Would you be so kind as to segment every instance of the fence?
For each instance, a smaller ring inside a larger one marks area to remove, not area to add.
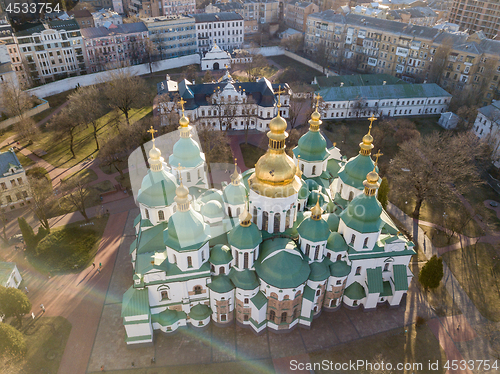
[[[26,112],[26,117],[31,117],[49,108],[50,107],[49,103],[45,100],[42,99],[43,103],[38,105]],[[20,116],[15,116],[17,117],[12,117],[0,122],[0,129],[3,129],[16,123],[20,121]]]

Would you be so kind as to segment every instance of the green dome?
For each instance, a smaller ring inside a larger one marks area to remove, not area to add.
[[[317,182],[312,179],[306,179],[305,183],[306,183],[309,190],[309,191],[318,190],[319,188],[319,186]]]
[[[318,200],[319,197],[319,203],[321,207],[323,205],[325,200],[324,199],[323,195],[317,191],[312,191],[309,196],[307,202],[307,206],[310,207],[314,206]]]
[[[375,196],[369,196],[362,194],[354,198],[344,211],[339,216],[344,222],[346,226],[361,233],[371,233],[378,232],[382,227],[384,223],[380,217],[382,212],[382,207]]]
[[[302,185],[298,193],[298,200],[307,199],[309,195],[309,189],[307,183],[304,181],[302,181]]]
[[[328,213],[334,213],[337,209],[337,207],[333,201],[331,201],[326,205],[325,210],[325,212]]]
[[[205,231],[207,226],[204,222],[202,215],[190,209],[184,212],[178,211],[169,218],[168,227],[164,232],[164,244],[178,251],[197,249],[201,247],[209,238]]]
[[[179,312],[174,310],[166,309],[165,311],[161,312],[157,315],[152,315],[152,319],[159,323],[162,326],[168,326],[172,325],[178,321],[178,320],[187,318],[184,312]]]
[[[325,260],[321,262],[314,262],[309,265],[311,270],[311,272],[309,276],[309,279],[313,281],[323,281],[327,279],[330,275],[330,271],[328,265],[327,265]]]
[[[232,268],[229,274],[229,277],[234,285],[238,288],[245,290],[253,290],[259,287],[259,282],[255,271],[247,269],[238,272],[235,268]]]
[[[218,244],[211,249],[209,261],[213,264],[216,265],[223,265],[227,264],[231,262],[233,258],[230,248],[226,245],[220,244]]]
[[[339,223],[339,219],[337,215],[333,213],[330,213],[328,216],[327,221],[330,231],[337,231],[338,229]]]
[[[198,304],[191,308],[191,309],[189,313],[190,318],[199,321],[203,320],[207,318],[212,314],[212,310],[206,305],[202,304]]]
[[[228,204],[234,205],[238,205],[246,203],[247,191],[244,185],[240,183],[241,184],[235,185],[231,183],[225,187],[223,193],[225,200]]]
[[[174,201],[177,185],[174,176],[162,169],[161,171],[154,171],[148,170],[147,175],[143,178],[140,189],[137,196],[137,201],[149,207],[170,206]]]
[[[202,215],[206,217],[213,218],[222,217],[223,215],[223,209],[221,203],[215,200],[211,200],[202,206],[200,211]]]
[[[326,147],[327,146],[326,141],[322,134],[318,131],[309,131],[300,138],[298,142],[298,146],[293,149],[293,152],[297,159],[300,154],[300,159],[306,161],[323,161],[329,157],[329,153]]]
[[[359,154],[358,155],[350,159],[345,165],[343,170],[338,173],[338,175],[345,184],[361,190],[364,189],[363,182],[366,178],[367,174],[373,171],[374,163],[371,156],[367,156]],[[376,169],[378,173],[378,166]]]
[[[299,225],[297,230],[299,235],[303,238],[310,241],[314,242],[318,242],[327,240],[330,233],[329,227],[326,221],[322,219],[314,220],[310,217],[308,217]]]
[[[327,242],[326,248],[335,252],[338,252],[347,251],[348,247],[343,237],[340,233],[336,232],[332,232],[329,236]]]
[[[277,254],[267,259],[261,263],[256,263],[255,267],[258,276],[268,284],[281,289],[297,287],[306,282],[309,276],[310,268],[307,261],[302,259],[302,257],[298,254],[292,254],[286,251],[282,251]]]
[[[176,168],[180,162],[182,167],[186,167],[188,168],[195,167],[199,165],[204,162],[201,156],[200,149],[199,145],[190,137],[186,138],[180,138],[175,144],[173,148],[173,153],[169,157],[169,165]]]
[[[349,274],[351,270],[351,266],[349,265],[344,261],[336,261],[329,266],[330,270],[330,274],[335,277],[341,278],[346,276],[349,275]]]
[[[213,291],[219,293],[225,293],[230,291],[234,289],[235,288],[233,284],[231,282],[228,276],[222,275],[218,275],[220,276],[211,276],[212,282],[207,285],[207,287],[211,289]]]
[[[261,232],[256,225],[252,222],[249,227],[244,227],[239,224],[232,228],[227,235],[228,239],[228,243],[236,248],[241,249],[250,249],[254,248],[259,245],[262,241],[262,236]]]

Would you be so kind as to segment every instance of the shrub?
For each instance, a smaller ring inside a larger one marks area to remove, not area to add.
[[[27,346],[23,336],[21,332],[16,329],[12,326],[6,323],[0,323],[0,357],[8,358],[13,358],[24,357],[27,350]]]
[[[444,275],[443,266],[443,260],[435,255],[423,266],[420,272],[419,276],[419,280],[422,285],[425,289],[434,289],[439,286],[440,282]]]
[[[424,317],[418,316],[417,315],[416,320],[415,324],[417,328],[418,327],[422,326],[426,323],[426,319]]]
[[[32,228],[27,222],[25,218],[24,217],[20,217],[18,218],[18,222],[26,247],[27,251],[31,253],[35,250],[37,243],[36,237]]]

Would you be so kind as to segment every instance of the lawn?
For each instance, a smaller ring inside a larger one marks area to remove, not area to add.
[[[106,174],[113,174],[118,172],[118,171],[114,165],[99,165],[100,169]],[[123,170],[127,168],[128,168],[128,161],[122,161],[124,162],[119,162],[119,167]]]
[[[262,155],[266,153],[267,152],[263,149],[259,148],[250,144],[245,144],[243,143],[239,145],[243,156],[246,167],[250,168],[254,168],[258,160]]]
[[[360,367],[353,371],[360,374],[367,373],[418,373],[430,372],[427,367],[429,360],[433,362],[440,361],[439,369],[431,373],[445,373],[444,365],[446,356],[430,329],[425,325],[418,327],[413,325],[392,330],[345,344],[335,346],[326,350],[309,353],[311,363],[315,364],[314,373],[329,373],[352,372],[348,370],[330,370],[320,365],[324,360],[329,363],[347,363],[359,360],[373,364],[382,362],[393,365],[392,370],[376,370],[375,366],[371,370],[366,367]],[[400,371],[395,369],[398,363],[423,364],[422,368],[418,369],[414,365],[413,370]]]
[[[98,179],[97,175],[93,170],[89,169],[83,169],[63,179],[63,182],[73,182],[74,180],[78,180],[85,184],[88,183],[92,182]]]
[[[43,317],[32,320],[31,316],[24,318],[23,335],[27,345],[27,353],[25,359],[14,367],[4,368],[6,373],[13,374],[40,373],[57,373],[60,363],[71,329],[71,325],[64,317]]]
[[[427,226],[423,225],[419,225],[424,231],[426,233],[427,237],[431,239],[432,243],[435,247],[445,247],[459,242],[459,238],[455,236],[449,238],[445,232],[434,227]]]
[[[478,244],[442,254],[442,256],[461,285],[482,315],[491,321],[500,322],[500,257],[495,249],[492,245],[485,243],[478,243]]]
[[[276,79],[276,83],[305,83],[310,84],[314,77],[323,75],[322,73],[290,58],[283,55],[275,56],[267,58],[273,61],[285,69],[285,71]]]
[[[43,239],[41,240],[36,249],[36,255],[28,257],[31,263],[41,271],[55,273],[73,271],[77,271],[88,266],[92,261],[96,253],[105,228],[108,217],[105,216],[100,218],[93,218],[90,222],[93,224],[82,226],[86,223],[83,221],[56,228],[52,228],[50,233]]]
[[[121,186],[125,188],[129,191],[132,191],[131,183],[130,180],[129,173],[124,173],[124,177],[123,180],[119,174],[116,178],[115,178],[117,182],[121,184]]]
[[[68,168],[77,164],[92,155],[96,156],[96,148],[92,126],[82,126],[76,129],[74,142],[75,158],[72,157],[69,147],[69,138],[56,133],[52,130],[48,128],[43,130],[40,137],[34,144],[29,146],[29,149],[36,153],[42,151],[48,153],[40,155],[41,157],[55,167]],[[106,139],[115,135],[117,132],[116,126],[110,126],[114,112],[112,111],[99,119],[98,137],[101,142]],[[132,123],[141,119],[147,115],[152,111],[152,107],[146,107],[141,109],[133,109],[130,114],[130,122]],[[119,118],[124,119],[123,114]]]
[[[495,192],[487,183],[481,185],[476,187],[464,195],[467,200],[473,207],[476,213],[480,215],[485,223],[486,222],[493,231],[496,231],[500,230],[500,221],[494,211],[485,207],[484,202],[486,200],[494,200],[500,203],[500,195]]]

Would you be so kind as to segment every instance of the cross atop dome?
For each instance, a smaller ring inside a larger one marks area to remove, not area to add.
[[[380,152],[380,148],[377,153],[374,156],[376,157],[375,166],[379,165],[378,164],[378,160],[380,156],[383,156],[383,153]]]
[[[155,137],[154,139],[154,133],[159,132],[152,127],[154,126],[151,126],[149,130],[146,131],[151,134],[153,143],[154,146]]]
[[[371,130],[373,122],[374,121],[378,119],[374,116],[374,114],[372,114],[372,116],[369,118],[368,119],[370,122],[369,131],[370,129]],[[369,132],[370,135],[370,131]]]
[[[322,100],[322,96],[319,95],[319,92],[315,97],[314,95],[314,99],[316,99],[316,112],[318,108],[319,106],[319,102],[321,98]]]
[[[281,95],[282,93],[286,93],[286,90],[281,90],[281,85],[279,85],[278,90],[273,93],[278,94],[278,102],[277,107],[280,108],[281,106]]]
[[[187,102],[181,97],[180,101],[177,103],[181,105],[181,109],[184,116],[184,104]]]

